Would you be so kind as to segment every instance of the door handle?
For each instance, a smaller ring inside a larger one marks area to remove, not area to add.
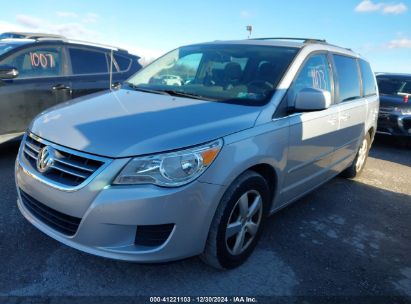
[[[63,84],[58,84],[54,86],[51,88],[54,90],[71,90],[71,87]]]
[[[351,116],[348,114],[343,114],[345,115],[340,115],[339,119],[343,121],[348,121],[346,120],[350,119]]]

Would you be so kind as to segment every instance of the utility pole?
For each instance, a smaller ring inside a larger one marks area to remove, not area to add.
[[[247,25],[246,27],[246,31],[248,31],[249,32],[248,37],[248,39],[250,39],[252,31],[252,25]]]

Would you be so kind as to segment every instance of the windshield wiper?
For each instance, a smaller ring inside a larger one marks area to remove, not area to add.
[[[170,95],[182,97],[186,97],[190,98],[203,100],[216,101],[217,99],[212,98],[192,93],[188,93],[180,91],[172,90],[160,90]]]
[[[144,92],[156,94],[167,95],[171,95],[168,92],[160,90],[155,90],[146,88],[142,88],[142,87],[136,85],[129,82],[125,82],[125,84],[134,90]]]

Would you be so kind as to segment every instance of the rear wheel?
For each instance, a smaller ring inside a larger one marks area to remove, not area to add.
[[[266,180],[260,175],[252,171],[247,171],[237,178],[224,195],[213,219],[210,229],[205,250],[200,257],[206,263],[214,267],[222,269],[228,269],[236,267],[240,265],[250,256],[256,245],[261,234],[262,229],[266,216],[270,198],[270,191]]]
[[[367,160],[371,142],[370,135],[367,133],[363,139],[361,143],[356,156],[354,160],[350,166],[342,172],[342,176],[346,177],[347,178],[355,178],[359,176],[362,172],[365,166]]]

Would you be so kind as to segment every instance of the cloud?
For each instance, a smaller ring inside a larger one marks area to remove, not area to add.
[[[12,31],[15,32],[42,32],[62,35],[68,38],[112,45],[128,50],[130,53],[135,54],[141,57],[140,61],[144,66],[164,53],[164,51],[160,50],[145,48],[138,45],[130,44],[126,44],[119,40],[107,41],[102,33],[94,30],[89,27],[89,23],[98,21],[99,16],[92,13],[84,15],[89,19],[85,21],[78,16],[78,20],[75,22],[52,23],[47,20],[28,15],[16,15],[16,22],[13,23],[0,20],[0,33]],[[64,14],[70,12],[59,12],[68,17],[74,17],[74,15]]]
[[[408,8],[404,3],[397,3],[399,4],[388,5],[384,6],[383,9],[383,13],[388,14],[400,14],[406,12]]]
[[[78,18],[78,14],[77,14],[73,12],[61,11],[57,11],[56,14],[58,17],[67,18]]]
[[[387,45],[388,48],[391,49],[402,49],[406,48],[407,49],[411,49],[411,39],[403,38],[399,39],[394,39],[390,41]]]
[[[255,13],[248,10],[244,10],[240,11],[240,17],[246,19],[251,18],[255,16]]]
[[[41,19],[27,15],[20,14],[16,16],[16,19],[17,23],[25,27],[27,27],[31,29],[36,29],[41,26],[42,21]]]
[[[74,23],[67,23],[50,25],[48,28],[47,32],[53,32],[73,39],[86,40],[95,41],[96,39],[100,39],[102,35],[100,33],[93,30],[89,29],[83,25],[82,24],[73,22]]]
[[[379,2],[379,3],[374,2],[371,0],[363,0],[355,7],[354,11],[359,13],[374,12],[379,11],[385,14],[400,14],[406,12],[408,8],[405,4],[401,2],[399,3],[383,3]]]
[[[99,15],[94,13],[90,13],[86,14],[82,20],[85,23],[96,23],[99,17]]]

